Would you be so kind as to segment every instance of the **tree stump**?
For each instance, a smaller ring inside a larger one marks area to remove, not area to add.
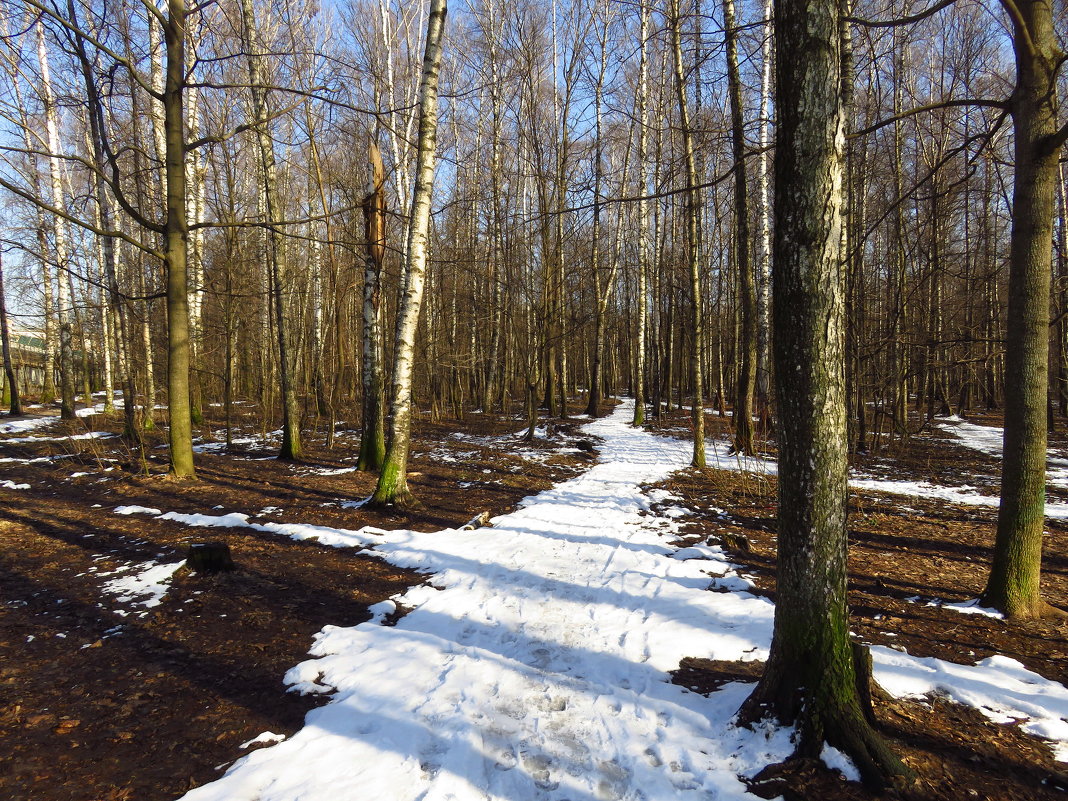
[[[236,567],[231,557],[229,546],[222,542],[192,543],[186,559],[186,564],[191,570],[201,573],[216,573],[234,571]]]

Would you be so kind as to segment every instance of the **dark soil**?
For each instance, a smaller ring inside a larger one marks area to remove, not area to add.
[[[371,495],[375,477],[362,473],[316,474],[353,466],[359,437],[339,434],[334,450],[325,449],[322,436],[309,438],[305,463],[289,464],[270,458],[274,449],[245,444],[231,453],[197,454],[198,481],[180,482],[166,478],[159,431],[148,438],[144,458],[114,438],[9,444],[0,438],[0,458],[64,457],[30,463],[0,463],[0,480],[31,484],[30,490],[0,489],[0,787],[0,798],[21,801],[164,801],[217,777],[242,752],[237,746],[266,731],[289,735],[297,730],[316,699],[287,693],[282,680],[287,670],[304,659],[315,633],[327,624],[350,626],[369,618],[367,607],[421,582],[421,576],[358,553],[239,528],[199,529],[142,515],[120,516],[112,511],[121,504],[217,515],[233,512],[355,530],[365,525],[430,531],[462,525],[484,510],[496,515],[509,511],[522,499],[582,470],[592,457],[573,448],[572,426],[560,426],[553,442],[525,446],[545,451],[545,464],[512,454],[521,420],[472,414],[466,421],[417,425],[409,484],[424,508],[409,514],[346,508],[341,504]],[[149,610],[101,592],[102,574],[131,562],[184,560],[190,543],[207,540],[227,543],[238,569],[210,577],[180,569],[160,605]],[[87,423],[102,431],[120,431],[121,420],[98,416],[33,434],[85,433]]]
[[[1068,679],[1068,630],[1061,622],[1014,622],[942,608],[934,600],[957,602],[977,598],[985,585],[996,527],[997,509],[854,491],[850,501],[849,605],[851,630],[860,641],[907,650],[909,654],[971,664],[997,653],[1016,659],[1035,672],[1064,684]],[[979,712],[937,697],[916,701],[877,701],[875,712],[895,752],[921,776],[913,797],[934,800],[1042,801],[1068,798],[1068,765],[1054,761],[1050,746],[1010,725],[993,724]],[[686,529],[684,543],[722,544],[756,586],[755,592],[775,598],[776,499],[774,478],[711,469],[685,471],[661,485],[681,497],[683,505],[700,512]],[[998,460],[957,445],[950,436],[936,430],[915,436],[905,445],[855,458],[854,467],[863,472],[897,479],[926,480],[949,485],[970,484],[997,495]],[[819,764],[798,761],[782,767],[775,777],[754,787],[764,798],[783,797],[789,801],[860,801],[874,796]],[[756,682],[763,664],[710,662],[695,654],[675,673],[675,682],[705,693],[729,681]],[[1044,593],[1051,603],[1068,609],[1068,528],[1063,521],[1048,520],[1044,559]],[[726,423],[711,417],[712,436],[726,433]],[[682,432],[686,422],[675,414],[665,424]],[[995,417],[982,422],[1001,424]]]
[[[270,445],[241,443],[231,452],[198,453],[198,482],[177,482],[164,477],[163,433],[153,431],[143,452],[125,447],[118,438],[11,443],[0,437],[0,458],[63,457],[33,462],[0,462],[0,480],[29,483],[30,489],[0,491],[0,797],[20,801],[165,801],[216,777],[243,752],[237,746],[265,731],[288,735],[297,730],[316,699],[287,693],[281,677],[305,656],[315,633],[327,624],[346,626],[368,619],[367,606],[403,592],[422,577],[354,552],[240,528],[197,529],[147,516],[114,514],[120,504],[210,514],[244,512],[256,520],[293,520],[354,530],[366,525],[429,531],[465,523],[480,512],[506,513],[524,497],[583,470],[595,458],[572,425],[557,426],[551,443],[520,444],[512,435],[524,426],[516,417],[470,415],[465,421],[418,421],[409,484],[424,507],[405,515],[350,506],[373,491],[374,477],[345,469],[353,467],[359,439],[339,426],[334,449],[326,449],[324,436],[308,436],[306,462],[295,465],[274,461]],[[1063,683],[1068,676],[1068,638],[1063,628],[1047,623],[1018,624],[927,605],[933,600],[958,601],[976,597],[984,585],[996,511],[856,492],[851,498],[850,627],[861,640],[968,664],[999,652]],[[877,703],[879,723],[898,754],[922,776],[913,796],[933,800],[1043,801],[1066,798],[1068,779],[1045,743],[942,698]],[[664,484],[697,514],[681,541],[724,543],[760,592],[775,597],[775,479],[711,469],[683,472]],[[997,476],[998,461],[960,447],[938,431],[924,431],[905,444],[858,458],[857,467],[872,475],[974,484],[996,494],[996,483],[975,478]],[[161,604],[148,610],[102,592],[104,573],[131,562],[183,560],[190,543],[209,540],[228,544],[238,570],[209,577],[180,569]],[[825,801],[860,801],[873,796],[819,764],[791,763],[753,789],[762,796]],[[755,681],[760,664],[712,663],[694,654],[675,675],[676,682],[706,693],[729,681]],[[1068,544],[1063,523],[1050,520],[1045,567],[1047,599],[1068,607]],[[69,426],[70,433],[119,430],[120,419],[95,416]],[[689,433],[688,412],[674,412],[652,426],[681,437]],[[729,419],[708,417],[709,437],[726,435]],[[242,437],[256,433],[252,417],[243,420]],[[538,461],[516,451],[528,447],[544,452]]]

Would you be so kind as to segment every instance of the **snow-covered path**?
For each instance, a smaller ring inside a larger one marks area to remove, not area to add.
[[[351,628],[328,626],[318,635],[310,659],[289,670],[285,681],[304,692],[335,692],[330,703],[309,713],[303,729],[284,742],[253,752],[233,766],[221,779],[189,792],[182,801],[455,801],[751,799],[741,779],[790,754],[790,729],[738,730],[730,720],[751,687],[733,683],[707,697],[668,683],[668,674],[684,656],[764,660],[770,643],[773,606],[751,594],[719,548],[700,546],[676,550],[670,543],[682,510],[649,511],[654,499],[664,500],[667,493],[640,490],[688,464],[691,444],[650,435],[627,425],[633,407],[628,402],[584,430],[604,438],[600,463],[584,474],[526,501],[517,512],[494,519],[492,529],[427,533],[365,529],[354,531],[283,522],[251,523],[246,514],[188,514],[121,506],[118,514],[148,514],[194,526],[239,526],[340,547],[368,548],[392,563],[430,573],[429,582],[395,600],[410,611],[393,628],[378,622],[396,606],[384,601],[373,620]],[[894,697],[918,697],[935,691],[1003,723],[1018,721],[1024,730],[1050,741],[1059,760],[1068,760],[1068,689],[1001,655],[967,667],[873,645],[876,678]],[[827,748],[823,759],[854,777],[856,771],[841,754]],[[266,732],[250,742],[273,742],[280,737]]]
[[[773,606],[747,593],[707,592],[714,575],[740,582],[717,548],[688,549],[680,554],[666,544],[675,523],[647,512],[651,500],[638,485],[659,480],[688,463],[691,446],[630,428],[630,403],[584,429],[605,439],[600,463],[581,476],[532,498],[518,512],[495,519],[491,529],[421,533],[352,532],[391,562],[433,572],[429,586],[415,588],[398,601],[413,609],[394,628],[370,622],[351,628],[328,627],[317,637],[312,659],[292,669],[286,679],[305,691],[337,690],[331,703],[310,713],[303,729],[287,741],[252,753],[219,780],[186,794],[185,801],[287,801],[499,799],[526,801],[533,799],[694,799],[743,797],[746,789],[737,777],[789,754],[789,731],[751,733],[728,725],[747,688],[729,688],[708,698],[666,682],[682,656],[700,654],[716,659],[761,659],[766,656]]]

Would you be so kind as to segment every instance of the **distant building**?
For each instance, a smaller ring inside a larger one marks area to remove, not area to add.
[[[27,331],[11,331],[11,358],[20,390],[25,394],[29,394],[40,389],[43,383],[46,357],[45,340],[41,332]]]

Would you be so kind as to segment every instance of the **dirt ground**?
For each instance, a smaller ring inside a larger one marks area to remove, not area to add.
[[[1012,623],[982,615],[967,615],[932,603],[936,600],[958,602],[976,598],[984,589],[996,526],[997,508],[963,506],[881,493],[852,491],[850,505],[849,599],[851,632],[863,642],[905,649],[909,654],[970,664],[1000,652],[1047,678],[1068,683],[1068,631],[1063,624],[1047,622]],[[1067,797],[1068,765],[1054,761],[1050,746],[1011,725],[994,724],[980,713],[937,697],[922,702],[900,701],[876,703],[876,714],[896,753],[921,776],[914,797],[934,801],[1042,801]],[[687,470],[661,485],[676,494],[688,508],[699,512],[686,529],[684,541],[723,545],[761,593],[775,599],[776,500],[774,478],[721,470]],[[916,437],[905,446],[853,458],[853,468],[880,477],[979,486],[984,493],[997,495],[998,460],[958,445],[951,436],[935,430]],[[812,801],[859,801],[873,796],[818,764],[794,764],[754,788],[762,797]],[[1048,520],[1043,567],[1044,591],[1049,602],[1068,609],[1068,528],[1064,521]],[[716,663],[693,655],[674,676],[677,683],[706,692],[731,681],[756,681],[763,663]],[[683,433],[685,418],[675,414],[663,426]],[[724,422],[711,417],[712,434],[726,434]],[[995,415],[971,420],[1001,425]],[[1064,446],[1063,434],[1051,437],[1051,445]]]
[[[345,504],[371,494],[373,477],[352,470],[359,437],[341,429],[331,451],[320,434],[307,437],[307,460],[298,466],[273,460],[271,445],[241,440],[233,452],[198,453],[198,482],[176,482],[163,477],[162,433],[151,435],[144,459],[113,438],[12,443],[0,436],[0,460],[0,479],[29,484],[29,489],[0,489],[0,795],[18,801],[164,801],[215,778],[244,752],[238,746],[265,731],[293,734],[316,699],[286,693],[281,677],[305,656],[314,634],[326,624],[350,626],[368,618],[367,606],[402,592],[422,578],[369,556],[240,528],[192,529],[176,522],[113,513],[120,504],[211,514],[243,512],[258,520],[294,520],[352,529],[368,525],[429,531],[465,523],[479,512],[505,513],[525,497],[585,469],[592,456],[574,447],[582,437],[573,426],[559,426],[531,460],[511,435],[523,426],[516,418],[471,414],[465,421],[418,422],[411,464],[411,487],[425,508],[409,515],[388,515]],[[1063,628],[1045,623],[1018,624],[926,605],[934,598],[955,602],[978,596],[989,560],[996,511],[868,493],[851,496],[850,627],[865,642],[903,647],[911,654],[969,663],[996,653],[1012,656],[1044,676],[1063,682],[1068,678],[1068,638]],[[917,798],[1033,801],[1066,797],[1068,777],[1045,743],[943,699],[879,704],[876,714],[897,752],[922,776]],[[682,541],[724,543],[761,591],[774,597],[775,495],[773,479],[718,470],[685,471],[663,484],[696,513]],[[180,570],[160,604],[147,610],[101,592],[102,575],[130,562],[182,560],[191,541],[225,541],[239,569],[210,577]],[[997,461],[963,448],[946,438],[923,434],[899,451],[869,454],[855,466],[875,475],[948,481],[963,474],[997,475]],[[764,797],[853,801],[872,796],[819,765],[796,764],[754,788]],[[752,681],[760,665],[711,663],[695,653],[674,675],[677,682],[704,692],[735,679]],[[1051,602],[1068,607],[1068,550],[1064,524],[1050,520],[1045,565],[1046,593]],[[70,425],[70,433],[119,431],[120,419],[95,416]],[[653,427],[685,436],[686,417],[675,414]],[[250,414],[242,436],[256,433]],[[724,422],[710,417],[711,435]]]
[[[216,515],[242,511],[262,520],[287,519],[355,530],[365,525],[430,531],[464,524],[479,512],[507,513],[523,498],[577,473],[592,458],[583,452],[555,453],[572,439],[570,427],[561,427],[554,446],[543,445],[545,464],[484,445],[481,437],[506,435],[523,427],[514,420],[472,415],[463,423],[418,425],[410,466],[410,486],[425,508],[409,515],[392,515],[341,506],[372,493],[375,478],[355,471],[321,475],[353,467],[359,437],[339,434],[334,451],[325,450],[323,437],[308,437],[306,462],[294,466],[270,458],[274,448],[243,444],[232,453],[198,453],[196,482],[177,482],[163,477],[162,433],[149,440],[150,475],[134,474],[142,462],[115,438],[8,444],[0,437],[0,457],[42,461],[0,463],[0,480],[31,484],[31,489],[0,489],[0,798],[19,801],[164,801],[216,777],[243,752],[238,746],[265,731],[289,735],[298,729],[315,699],[285,693],[284,672],[304,658],[315,633],[327,624],[352,626],[370,617],[366,608],[422,581],[419,575],[352,552],[236,528],[193,529],[176,522],[113,513],[120,504]],[[160,605],[147,610],[102,594],[100,575],[129,562],[181,561],[192,541],[222,541],[229,546],[238,570],[210,577],[180,570]],[[100,431],[118,431],[122,420],[96,416],[69,426],[70,433],[85,433],[86,421]]]

